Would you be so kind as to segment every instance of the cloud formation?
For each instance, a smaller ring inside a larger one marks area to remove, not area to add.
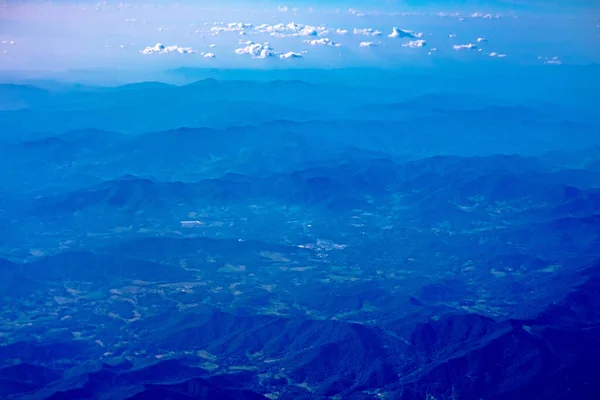
[[[272,25],[270,24],[262,24],[255,27],[255,31],[262,33],[268,33],[272,36],[281,38],[286,37],[317,37],[326,35],[330,33],[329,29],[324,26],[313,26],[291,22],[287,24],[280,23]]]
[[[470,15],[471,18],[493,19],[500,19],[502,15],[498,14],[494,15],[489,13],[485,14],[476,12]]]
[[[144,55],[155,54],[162,54],[173,53],[186,54],[190,54],[194,52],[191,47],[182,47],[175,45],[170,46],[166,46],[160,43],[158,43],[151,47],[149,46],[139,52]]]
[[[477,48],[475,44],[469,43],[470,44],[454,45],[453,44],[453,49],[458,51],[463,50],[476,50]]]
[[[413,39],[422,37],[424,35],[421,33],[408,30],[405,30],[395,27],[392,28],[392,33],[387,36],[390,38],[411,38]]]
[[[241,35],[245,29],[249,29],[253,27],[253,25],[249,23],[234,22],[226,24],[219,23],[215,22],[210,30],[212,35],[218,35],[222,32],[239,32]]]
[[[416,40],[410,41],[408,43],[402,44],[403,47],[418,48],[423,47],[426,45],[426,41],[421,39]]]
[[[553,65],[561,65],[562,63],[562,61],[560,61],[559,57],[555,56],[550,58],[548,57],[543,57],[543,59],[540,55],[538,58],[538,60],[544,60],[544,64]]]
[[[252,56],[252,58],[263,59],[269,58],[277,55],[272,47],[266,42],[262,44],[248,41],[245,47],[235,49],[234,51],[236,54],[243,55],[247,54]]]
[[[205,55],[204,53],[204,58],[214,58],[216,57],[214,53],[206,53]]]
[[[328,38],[321,38],[317,39],[311,39],[313,40],[308,39],[303,41],[305,43],[312,45],[322,45],[335,47],[339,47],[343,46],[339,43],[335,42]]]
[[[359,44],[359,47],[364,48],[372,47],[376,47],[377,45],[373,42],[368,42],[364,41]]]
[[[361,28],[363,29],[354,28],[353,33],[354,35],[373,36],[381,36],[382,32],[378,30],[375,30],[371,28]]]
[[[300,53],[294,52],[289,52],[279,55],[280,58],[283,59],[302,58],[304,56]]]
[[[300,53],[291,51],[285,53],[277,52],[270,46],[268,42],[260,43],[256,43],[252,41],[246,41],[244,47],[238,48],[234,50],[235,53],[241,55],[249,55],[256,59],[263,59],[279,57],[281,59],[287,59],[302,58],[304,52]]]
[[[347,11],[350,13],[355,15],[359,17],[363,17],[367,15],[365,13],[358,10],[354,8],[351,8]]]

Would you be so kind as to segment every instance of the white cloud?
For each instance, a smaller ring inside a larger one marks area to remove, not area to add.
[[[547,57],[544,57],[544,64],[555,65],[561,65],[562,63],[562,61],[560,61],[559,57],[555,56],[551,58]],[[542,59],[541,55],[538,59]]]
[[[338,34],[343,35],[347,35],[349,32],[350,31],[338,28],[335,33]]]
[[[206,53],[205,55],[204,53],[204,58],[214,58],[216,57],[214,53]]]
[[[335,47],[341,47],[342,45],[329,39],[330,38],[321,38],[317,39],[307,40],[302,41],[311,45],[323,45]]]
[[[494,19],[500,19],[502,15],[498,14],[494,15],[488,13],[486,14],[476,12],[470,15],[471,18]]]
[[[272,25],[268,24],[262,24],[253,28],[257,31],[263,33],[268,33],[272,36],[281,38],[288,37],[317,37],[329,34],[330,32],[328,28],[324,26],[316,26],[294,23],[296,22],[291,22],[287,24],[280,23]]]
[[[449,38],[456,38],[457,35],[455,34],[449,34]]]
[[[182,54],[190,54],[194,52],[191,47],[182,47],[175,45],[170,46],[166,46],[160,43],[155,44],[157,45],[151,47],[147,47],[139,52],[146,55],[151,54],[163,54],[170,53],[174,52]]]
[[[289,52],[279,55],[280,58],[283,59],[302,58],[304,56],[300,53],[292,52]]]
[[[241,55],[247,54],[252,56],[252,58],[264,59],[275,56],[277,55],[272,47],[266,42],[262,44],[250,41],[246,43],[246,47],[236,49],[234,53]]]
[[[387,36],[390,38],[419,38],[423,36],[423,34],[421,33],[416,32],[408,30],[405,30],[395,27],[392,28],[392,33]]]
[[[219,23],[215,22],[210,30],[213,35],[218,35],[222,32],[244,32],[245,29],[253,28],[253,25],[248,23],[234,22],[226,24]]]
[[[459,45],[455,45],[454,44],[453,49],[458,51],[461,50],[476,50],[477,48],[474,44],[470,43],[468,44]]]
[[[364,28],[362,29],[354,28],[353,33],[354,35],[373,36],[381,36],[382,32],[378,30],[375,30],[371,28]]]
[[[358,10],[354,8],[351,8],[347,11],[350,13],[355,15],[359,17],[364,17],[366,14],[364,12],[358,11]]]
[[[359,47],[363,48],[372,47],[378,46],[373,42],[368,42],[364,41],[359,44]]]
[[[207,47],[212,48],[216,47],[216,44],[211,44]]]
[[[250,23],[233,22],[227,24],[227,27],[231,28],[242,29],[252,28],[254,26]]]
[[[289,52],[283,53],[277,52],[270,46],[268,42],[264,42],[263,44],[257,43],[251,41],[247,41],[244,47],[238,48],[234,50],[235,53],[241,55],[249,55],[256,59],[265,59],[279,56],[278,57],[282,59],[300,58],[303,57],[303,53]]]
[[[417,40],[410,41],[407,43],[401,45],[404,47],[417,48],[422,47],[426,45],[426,41],[424,40],[419,39]]]
[[[278,6],[278,11],[281,12],[288,12],[289,10],[287,6],[280,6],[282,5]]]
[[[487,42],[487,39],[480,37],[478,39],[477,37],[477,42],[481,43],[483,42]]]

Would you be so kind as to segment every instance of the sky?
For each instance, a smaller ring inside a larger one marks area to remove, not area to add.
[[[233,2],[221,1],[175,1],[155,0],[123,2],[111,1],[100,2],[57,0],[44,2],[0,0],[0,71],[50,71],[93,68],[114,68],[148,70],[181,67],[216,68],[317,68],[426,66],[455,62],[483,65],[543,65],[550,67],[566,64],[582,65],[600,62],[600,2],[583,0],[447,1],[375,1],[351,2],[335,0],[284,2],[258,1]]]

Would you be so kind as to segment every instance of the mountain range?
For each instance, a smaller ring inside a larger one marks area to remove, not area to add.
[[[600,392],[595,373],[599,366],[600,246],[600,129],[595,108],[565,95],[571,90],[543,73],[544,91],[562,93],[545,98],[527,82],[517,98],[478,94],[476,85],[460,90],[457,82],[435,89],[434,81],[401,92],[402,85],[374,85],[376,77],[361,83],[289,80],[204,80],[179,86],[151,81],[112,88],[47,82],[42,85],[0,84],[0,344],[0,397],[8,399],[383,399],[418,400],[483,399],[595,399]],[[572,77],[579,86],[584,77]]]

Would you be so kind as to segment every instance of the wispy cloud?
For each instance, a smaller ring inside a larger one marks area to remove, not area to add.
[[[482,13],[476,12],[469,15],[470,18],[474,18],[491,19],[500,19],[502,16],[499,14],[495,14],[495,15],[488,13]]]
[[[539,60],[543,60],[544,64],[553,65],[561,65],[562,63],[558,56],[550,57],[543,57],[539,56],[538,59]]]
[[[366,16],[366,13],[360,11],[354,8],[351,8],[347,11],[350,13],[359,17],[363,17]]]

